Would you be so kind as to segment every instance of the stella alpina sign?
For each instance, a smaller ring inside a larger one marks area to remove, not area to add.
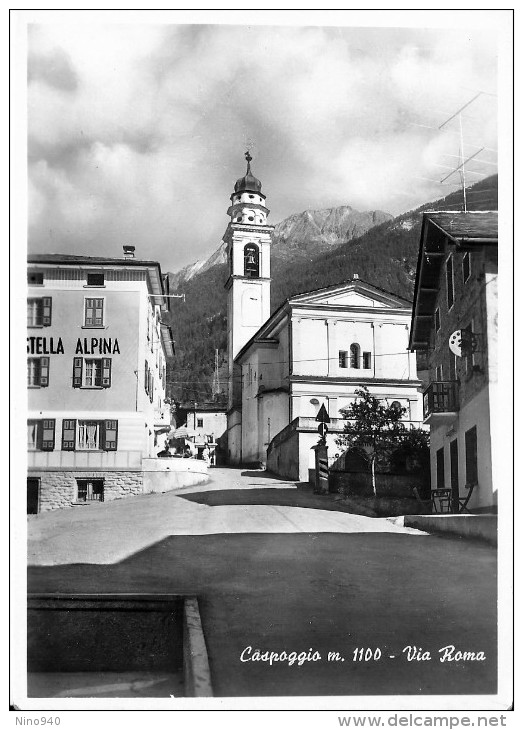
[[[86,337],[77,339],[74,355],[105,355],[120,354],[118,339],[93,337],[89,338]],[[31,336],[27,338],[27,354],[35,355],[65,354],[62,338]]]

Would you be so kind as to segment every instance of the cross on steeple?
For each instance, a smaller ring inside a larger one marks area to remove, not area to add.
[[[252,159],[252,157],[249,150],[248,149],[245,153],[245,158],[247,162],[247,170],[246,175],[251,175],[250,163]]]

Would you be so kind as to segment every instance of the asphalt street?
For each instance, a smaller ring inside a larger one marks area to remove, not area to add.
[[[396,525],[394,521],[350,514],[334,497],[313,495],[309,486],[278,480],[262,472],[213,468],[210,484],[169,493],[139,496],[113,502],[46,513],[28,518],[28,589],[33,592],[165,592],[198,594],[216,696],[445,695],[496,694],[496,551],[489,545],[469,540],[425,533]],[[456,652],[469,652],[466,661]]]

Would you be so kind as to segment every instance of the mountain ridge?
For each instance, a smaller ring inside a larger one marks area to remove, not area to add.
[[[301,250],[297,248],[289,258],[275,256],[272,260],[271,283],[271,313],[289,296],[348,281],[356,273],[365,281],[410,300],[412,299],[423,211],[449,209],[459,211],[462,205],[462,192],[454,192],[443,198],[428,203],[373,226],[361,235],[333,246],[329,244],[319,250],[314,244]],[[187,281],[180,283],[175,293],[186,293],[185,303],[177,299],[170,315],[175,341],[176,355],[169,367],[169,389],[173,399],[184,403],[202,402],[210,399],[215,347],[220,351],[221,383],[226,376],[226,332],[227,322],[225,282],[229,273],[226,262],[220,262],[197,274]],[[493,175],[467,189],[468,210],[497,210],[497,175]],[[225,403],[225,395],[220,402]]]
[[[308,209],[299,213],[292,214],[275,225],[272,240],[271,261],[286,260],[298,257],[305,258],[312,252],[317,255],[321,251],[340,244],[359,236],[373,226],[393,218],[391,214],[379,210],[373,211],[359,211],[348,205],[321,209]],[[201,259],[184,267],[177,272],[167,272],[171,289],[176,289],[184,282],[189,281],[196,275],[203,273],[215,265],[226,263],[226,248],[223,240],[216,250],[207,259]]]

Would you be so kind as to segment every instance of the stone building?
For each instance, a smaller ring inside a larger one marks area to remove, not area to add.
[[[498,211],[450,212],[424,212],[417,270],[410,342],[410,349],[428,353],[430,383],[423,395],[424,422],[430,425],[431,481],[433,489],[447,490],[449,494],[449,508],[458,511],[472,488],[467,509],[490,510],[497,504],[497,490],[493,482],[493,453],[491,436],[496,422],[497,396],[497,271]]]
[[[134,259],[134,247],[125,247],[125,258],[107,258],[53,254],[31,255],[28,259],[27,340],[28,432],[28,511],[33,513],[96,500],[101,501],[142,492],[144,476],[143,460],[156,455],[155,435],[170,425],[170,412],[165,400],[166,359],[174,354],[171,331],[160,319],[168,307],[167,286],[158,263]]]

